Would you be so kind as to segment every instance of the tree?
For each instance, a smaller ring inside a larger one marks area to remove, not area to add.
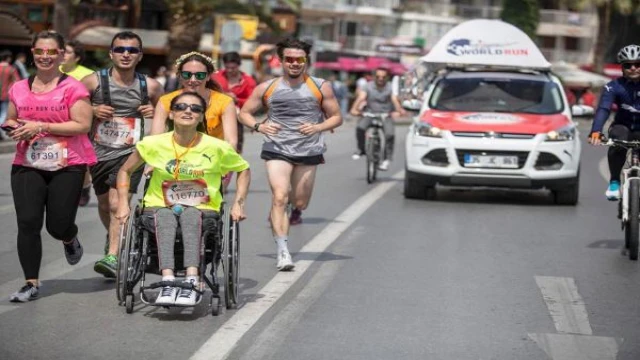
[[[594,71],[598,72],[602,72],[604,65],[605,57],[609,50],[607,45],[612,44],[609,40],[610,35],[611,21],[612,15],[614,11],[624,15],[637,14],[640,9],[640,5],[638,0],[565,0],[565,4],[577,9],[585,9],[591,7],[595,7],[597,12],[598,20],[598,31],[596,39],[594,55]]]
[[[202,25],[205,19],[219,13],[227,13],[248,14],[256,16],[263,22],[276,31],[279,29],[271,17],[271,12],[269,6],[269,1],[263,0],[259,7],[254,0],[248,2],[240,0],[165,0],[169,10],[169,34],[168,43],[169,47],[168,62],[170,64],[182,54],[198,49],[202,33]],[[290,8],[295,12],[299,12],[301,0],[281,0],[282,3]]]
[[[528,35],[532,39],[536,39],[536,33],[539,22],[539,5],[537,0],[503,0],[503,8],[500,16],[502,20],[511,24],[519,28]]]

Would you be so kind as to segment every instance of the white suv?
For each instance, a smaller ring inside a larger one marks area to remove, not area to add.
[[[560,80],[551,73],[543,71],[508,70],[493,71],[481,70],[448,69],[441,71],[429,85],[424,94],[420,114],[411,126],[406,139],[406,175],[404,185],[405,198],[431,199],[436,195],[435,185],[460,186],[482,186],[538,189],[545,188],[552,190],[556,204],[576,205],[579,193],[580,161],[581,147],[577,130]]]

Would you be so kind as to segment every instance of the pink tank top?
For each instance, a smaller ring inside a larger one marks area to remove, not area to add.
[[[17,143],[17,149],[13,164],[27,166],[50,171],[58,170],[68,166],[79,165],[94,165],[97,161],[96,156],[87,134],[68,136],[53,135],[44,133],[28,141],[24,140]],[[82,83],[70,77],[66,77],[63,81],[58,84],[55,89],[45,93],[36,94],[31,91],[29,87],[28,79],[21,80],[13,85],[9,91],[9,99],[16,106],[18,119],[51,123],[61,123],[70,121],[70,109],[78,100],[89,99],[89,92]]]

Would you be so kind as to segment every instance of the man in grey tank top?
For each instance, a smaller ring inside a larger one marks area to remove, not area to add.
[[[154,108],[163,91],[162,86],[155,80],[136,73],[135,68],[142,58],[142,41],[137,34],[126,31],[116,34],[112,40],[110,54],[113,64],[112,68],[89,75],[82,80],[91,95],[94,119],[89,135],[99,162],[91,168],[92,183],[98,200],[98,209],[100,218],[107,231],[107,244],[105,244],[105,257],[95,263],[94,270],[110,278],[115,278],[116,272],[119,237],[119,221],[115,218],[118,202],[115,178],[119,169],[133,151],[136,142],[143,136],[144,118],[153,119]],[[130,193],[135,193],[142,176],[142,168],[131,179]],[[108,84],[108,88],[101,85],[106,80]]]
[[[407,113],[401,106],[397,97],[393,92],[392,86],[389,81],[389,70],[384,68],[378,68],[375,72],[375,78],[373,82],[369,82],[363,91],[359,92],[357,97],[352,106],[350,113],[355,116],[361,115],[362,104],[366,102],[364,112],[389,114],[392,118],[387,118],[384,123],[385,143],[384,159],[379,166],[379,170],[387,171],[393,154],[395,135],[394,119]],[[354,160],[359,159],[364,153],[365,133],[367,128],[371,125],[372,119],[367,117],[361,117],[356,128],[357,149],[353,156]]]
[[[273,237],[277,245],[277,269],[281,271],[291,271],[294,267],[287,245],[289,225],[301,222],[301,211],[307,208],[312,193],[317,165],[324,163],[323,154],[326,150],[323,133],[342,125],[340,109],[330,83],[318,78],[307,76],[306,69],[311,45],[297,39],[289,38],[277,44],[277,52],[282,64],[283,76],[258,85],[241,110],[239,116],[239,122],[265,135],[261,156],[265,161],[270,185],[273,194],[270,216]],[[267,120],[261,123],[252,115],[262,107],[267,107]],[[293,206],[290,218],[286,214],[288,203]]]

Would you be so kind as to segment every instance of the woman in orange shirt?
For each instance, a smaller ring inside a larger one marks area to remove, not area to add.
[[[180,79],[181,89],[166,94],[161,97],[156,107],[151,130],[152,135],[167,132],[166,123],[170,109],[171,100],[183,92],[196,92],[208,101],[205,115],[206,131],[208,135],[227,141],[237,150],[237,126],[236,109],[233,99],[224,93],[219,85],[211,79],[211,75],[215,70],[213,60],[206,55],[196,52],[191,52],[181,56],[176,62],[178,79]]]

